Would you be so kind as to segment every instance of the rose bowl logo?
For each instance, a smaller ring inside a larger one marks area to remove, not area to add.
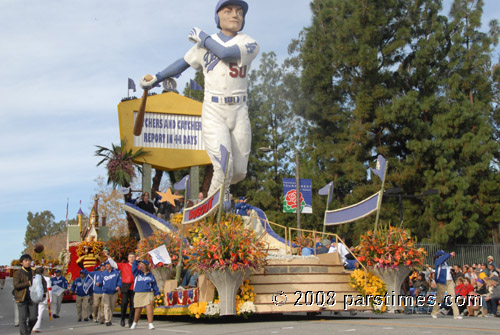
[[[283,202],[283,211],[286,213],[295,213],[296,211],[296,207],[297,203],[296,198],[296,190],[294,189],[289,191],[288,191],[285,196]],[[303,209],[306,204],[305,200],[304,200],[302,192],[300,194],[300,207],[301,205],[300,211],[302,212]]]

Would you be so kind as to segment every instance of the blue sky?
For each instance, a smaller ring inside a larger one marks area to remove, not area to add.
[[[82,208],[87,214],[96,185],[94,179],[106,171],[95,166],[98,161],[94,154],[96,144],[108,147],[119,140],[117,105],[127,93],[127,78],[133,78],[137,83],[144,74],[157,72],[184,55],[191,45],[187,38],[190,28],[197,26],[208,33],[215,33],[214,14],[215,0],[180,1],[166,0],[133,1],[125,0],[57,0],[1,0],[0,5],[0,121],[0,152],[3,162],[0,166],[0,174],[3,178],[0,190],[0,264],[9,264],[12,259],[19,257],[23,247],[27,212],[50,210],[58,221],[65,218],[66,202],[69,197],[69,217],[75,217],[82,199]],[[275,51],[280,61],[287,57],[287,45],[311,20],[308,0],[249,0],[250,9],[246,19],[245,32],[260,42],[261,52]],[[484,22],[500,17],[500,3],[496,0],[486,0]],[[178,87],[183,88],[187,80],[195,75],[190,68],[178,81]]]

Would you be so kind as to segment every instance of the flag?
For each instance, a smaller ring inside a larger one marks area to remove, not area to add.
[[[51,287],[52,294],[57,295],[55,296],[59,296],[64,293],[64,292],[66,290],[61,287],[57,285],[55,285]]]
[[[328,195],[328,204],[330,204],[333,199],[333,190],[334,188],[333,181],[332,181],[319,190],[318,193],[320,195]]]
[[[215,157],[218,162],[219,162],[222,168],[224,174],[225,174],[227,166],[226,167],[228,155],[229,153],[227,149],[224,145],[221,144],[220,147],[221,154],[221,158],[220,160],[216,157]]]
[[[190,80],[190,89],[197,91],[203,91],[203,89],[201,85],[200,85],[195,81],[191,79]]]
[[[370,168],[370,170],[380,178],[382,182],[384,182],[384,178],[386,166],[386,161],[383,155],[378,155],[376,167],[376,169]]]
[[[189,199],[190,183],[190,175],[188,174],[180,181],[178,183],[174,184],[174,189],[177,190],[186,190],[186,199]]]
[[[128,78],[128,90],[134,90],[132,91],[136,92],[136,86],[134,81],[130,78]]]
[[[69,202],[69,197],[67,200],[67,205],[66,216],[65,223],[67,227],[68,224],[68,218]]]
[[[161,263],[166,264],[171,264],[171,259],[167,249],[165,245],[163,245],[159,247],[152,250],[148,252],[151,256],[152,260],[155,265],[161,262]]]
[[[83,288],[84,292],[87,294],[91,286],[92,287],[94,283],[94,281],[93,277],[89,274],[88,274],[84,281]]]

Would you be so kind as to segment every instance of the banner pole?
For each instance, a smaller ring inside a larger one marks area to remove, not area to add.
[[[332,186],[333,188],[333,183],[329,188],[328,193],[325,212],[328,211],[329,207],[331,191]],[[325,221],[324,219],[323,230],[323,234],[326,233],[326,228]],[[325,215],[326,217],[326,214]]]
[[[179,258],[178,263],[176,267],[176,279],[177,287],[178,285],[179,287],[181,278],[180,279],[182,269],[183,259],[183,252],[184,234],[185,230],[183,219],[181,223],[181,237],[179,253]],[[184,209],[188,208],[187,207],[187,194],[188,192],[187,187],[190,177],[189,175],[189,179],[188,177],[185,182],[184,203]],[[183,217],[184,219],[184,214]]]
[[[374,232],[377,232],[378,225],[380,212],[381,208],[382,200],[384,191],[384,187],[387,169],[388,169],[388,161],[386,160],[385,164],[385,168],[382,182],[381,186],[381,190],[379,192],[379,198],[377,204],[377,208],[376,219],[375,223]]]

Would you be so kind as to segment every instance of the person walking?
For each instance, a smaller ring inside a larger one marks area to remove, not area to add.
[[[97,286],[96,283],[102,280],[103,272],[105,271],[105,267],[104,263],[102,263],[93,270],[95,271],[90,272],[84,268],[82,268],[82,272],[86,275],[85,276],[89,275],[93,278],[94,282],[92,289],[93,293],[92,292],[93,303],[91,306],[89,303],[89,309],[92,313],[93,318],[94,322],[104,324],[103,298],[103,290],[102,286]]]
[[[125,325],[125,320],[128,306],[130,305],[129,313],[128,318],[128,327],[131,327],[134,319],[134,276],[132,270],[132,265],[136,258],[135,252],[130,252],[128,255],[127,262],[119,263],[117,264],[112,258],[108,257],[109,262],[113,268],[117,268],[121,271],[122,279],[121,294],[122,292],[121,311],[121,317],[120,324],[123,328]],[[107,252],[105,256],[108,256]]]
[[[65,277],[61,275],[62,273],[60,269],[55,270],[55,277],[51,277],[52,295],[52,305],[54,308],[53,318],[59,318],[61,309],[64,292],[68,287],[68,283]]]
[[[122,284],[121,276],[119,270],[113,269],[109,261],[105,261],[105,269],[102,277],[99,282],[96,283],[97,286],[102,286],[103,290],[103,307],[106,326],[111,326],[112,324],[111,320],[112,320],[113,311],[117,298],[119,292]]]
[[[46,270],[42,267],[40,267],[35,270],[35,274],[40,274],[45,282],[46,286],[47,292],[44,299],[41,303],[38,304],[38,316],[37,321],[33,328],[32,332],[36,333],[40,332],[41,325],[43,317],[43,315],[46,310],[48,311],[48,305],[50,304],[51,300],[51,281],[50,277],[46,276],[45,277]]]
[[[455,286],[451,273],[451,268],[447,261],[451,257],[455,257],[455,252],[447,253],[442,250],[437,250],[435,257],[435,279],[437,286],[437,294],[435,302],[431,314],[432,318],[437,318],[439,310],[439,306],[444,296],[446,291],[448,295],[446,297],[445,302],[446,304],[450,303],[453,311],[454,319],[462,319],[462,316],[459,315],[459,310],[456,303]]]
[[[88,315],[89,295],[89,291],[86,291],[84,287],[86,275],[84,271],[80,271],[80,276],[74,280],[71,287],[71,291],[76,294],[76,303],[78,318],[78,322],[82,322],[82,308],[83,310],[84,321],[89,321]]]
[[[25,254],[20,257],[21,269],[15,272],[13,279],[14,295],[18,307],[19,319],[19,330],[21,335],[30,335],[37,320],[38,314],[38,308],[37,304],[33,302],[30,296],[30,288],[33,282],[33,273],[31,268],[32,258],[30,254]]]
[[[153,304],[154,298],[153,294],[158,297],[161,296],[155,279],[149,268],[149,263],[146,259],[139,262],[138,260],[134,260],[132,267],[132,271],[135,277],[134,286],[135,295],[134,298],[135,314],[134,321],[129,329],[135,329],[136,327],[143,309],[145,306],[147,313],[147,318],[150,330],[155,329],[153,322]]]

